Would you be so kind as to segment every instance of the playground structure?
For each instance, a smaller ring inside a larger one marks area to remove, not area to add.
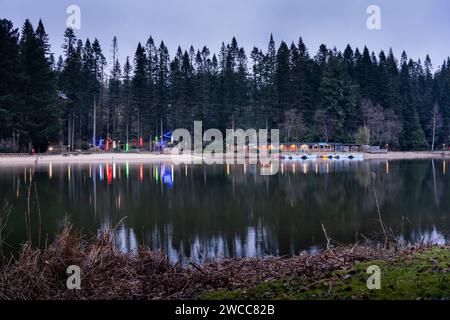
[[[142,150],[154,152],[163,152],[165,148],[172,145],[172,136],[173,130],[164,133],[161,138],[161,136],[150,137],[147,141],[142,137],[129,140],[128,142],[125,142],[118,140],[117,141],[110,138],[101,138],[96,141],[94,146],[91,145],[91,148],[95,150],[102,150],[106,152],[122,152],[120,151],[128,152],[133,150],[138,151],[142,151]]]

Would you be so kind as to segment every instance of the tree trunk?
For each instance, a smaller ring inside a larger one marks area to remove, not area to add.
[[[68,134],[67,139],[67,147],[69,152],[71,149],[71,114],[69,114],[68,117],[68,123],[67,136]]]
[[[72,128],[71,137],[71,150],[75,150],[75,144],[74,146],[75,142],[75,117],[73,112],[72,114],[72,121],[71,130]]]
[[[94,150],[95,150],[96,146],[96,97],[94,97],[93,115],[93,131],[92,142]]]
[[[59,116],[58,120],[59,128],[58,139],[59,137],[59,146],[61,150],[64,144],[64,138],[63,125],[63,121]]]
[[[432,142],[431,151],[434,151],[435,138],[436,124],[436,113],[437,107],[438,106],[434,105],[433,112],[433,120],[432,137]]]

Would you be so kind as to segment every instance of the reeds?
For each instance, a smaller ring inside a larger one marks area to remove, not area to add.
[[[313,254],[303,252],[293,257],[277,257],[234,259],[221,259],[200,265],[193,262],[186,266],[170,263],[167,256],[162,251],[153,251],[143,245],[134,253],[125,253],[116,248],[113,229],[105,231],[93,239],[87,239],[67,225],[54,242],[47,249],[35,249],[29,243],[23,246],[21,252],[17,257],[6,262],[0,268],[0,299],[177,299],[195,298],[199,294],[210,289],[226,289],[231,290],[253,286],[266,281],[324,274],[340,269],[349,269],[355,262],[381,258],[386,259],[394,256],[395,252],[375,247],[358,245],[332,248]],[[66,270],[69,265],[78,265],[81,270],[81,290],[69,290],[66,285],[67,277]]]
[[[1,265],[5,257],[4,245],[5,243],[5,236],[6,238],[5,232],[11,210],[11,206],[6,199],[3,204],[0,208],[0,263]]]

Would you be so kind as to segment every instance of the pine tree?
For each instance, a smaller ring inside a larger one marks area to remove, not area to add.
[[[249,94],[250,104],[252,108],[253,121],[252,122],[254,126],[260,128],[265,126],[265,117],[262,113],[263,109],[263,101],[262,94],[264,82],[264,54],[261,50],[256,47],[254,47],[250,55],[252,62],[252,71],[250,76],[251,82],[249,88],[250,92]]]
[[[98,101],[98,89],[100,85],[97,78],[95,54],[93,48],[89,39],[87,39],[83,48],[81,62],[81,91],[80,95],[81,101],[81,123],[80,121],[82,135],[84,139],[82,140],[86,140],[91,127],[93,130],[93,110],[96,98]],[[92,119],[89,115],[92,109]]]
[[[346,72],[343,64],[335,54],[331,54],[321,82],[319,90],[321,97],[320,109],[325,116],[328,124],[330,136],[329,137],[335,141],[344,141],[349,140],[352,129],[356,129],[359,125],[353,121],[357,114],[356,109],[358,102],[358,94],[354,85]]]
[[[274,123],[273,119],[279,118],[279,112],[275,111],[276,106],[278,98],[278,94],[276,88],[276,52],[274,39],[272,34],[271,34],[266,55],[265,54],[264,61],[263,86],[262,95],[265,120],[265,127],[267,126],[271,127],[277,125],[276,120]]]
[[[17,29],[14,29],[13,23],[8,20],[4,19],[0,21],[0,139],[5,138],[12,138],[14,144],[16,141],[19,127],[21,124],[19,114],[21,102],[19,96],[20,69],[21,65],[19,58],[19,33]]]
[[[109,132],[108,131],[107,125],[105,125],[105,121],[106,117],[102,116],[107,110],[107,100],[106,96],[107,90],[106,91],[107,82],[106,78],[105,71],[107,64],[105,56],[103,54],[101,46],[99,40],[95,38],[92,44],[92,48],[94,53],[95,63],[96,83],[93,89],[96,93],[95,97],[95,101],[97,109],[99,109],[101,117],[97,117],[100,128],[100,134],[102,138],[108,137]]]
[[[278,98],[277,105],[278,110],[275,114],[275,121],[281,122],[282,114],[286,111],[290,109],[292,105],[291,99],[293,95],[292,91],[290,71],[290,51],[286,43],[282,41],[278,50],[276,58],[276,89],[278,94]]]
[[[374,79],[375,92],[375,96],[373,99],[374,102],[380,105],[385,109],[392,108],[392,102],[389,101],[392,95],[389,87],[389,83],[388,79],[391,79],[391,85],[393,85],[393,78],[389,75],[388,70],[387,59],[384,51],[380,51],[378,58],[378,64],[376,67],[376,71]]]
[[[250,123],[251,119],[250,114],[251,111],[248,107],[248,74],[247,59],[246,54],[244,48],[241,47],[238,51],[237,58],[237,68],[235,76],[236,80],[235,91],[235,110],[234,108],[235,120],[236,126],[241,127],[248,128],[253,126]]]
[[[147,41],[145,48],[146,58],[146,72],[147,86],[146,101],[146,105],[142,113],[143,122],[147,123],[147,129],[154,135],[158,134],[155,125],[157,113],[157,91],[156,84],[158,80],[158,74],[159,60],[158,49],[155,45],[153,38],[150,36]]]
[[[311,103],[315,108],[320,105],[321,99],[319,92],[319,88],[324,71],[326,67],[329,55],[329,51],[325,44],[321,44],[318,53],[315,55],[313,65],[312,63],[311,80],[311,85],[313,89],[312,92]]]
[[[347,69],[348,74],[353,78],[355,77],[355,71],[356,73],[355,66],[355,61],[354,52],[349,43],[343,53],[343,61]]]
[[[397,64],[397,60],[394,56],[392,49],[390,49],[388,56],[386,60],[386,70],[387,76],[386,80],[388,93],[388,107],[396,113],[400,113],[400,108],[399,103],[400,105],[399,88],[399,73]]]
[[[80,109],[81,101],[82,72],[81,70],[82,66],[81,57],[82,47],[76,37],[74,32],[71,28],[67,28],[64,35],[64,43],[63,48],[65,57],[63,70],[60,76],[61,89],[65,93],[69,100],[65,118],[67,122],[67,144],[70,150],[75,148],[75,120],[76,112]]]
[[[121,96],[122,103],[123,109],[123,115],[124,123],[122,137],[126,138],[125,139],[125,150],[128,151],[130,146],[129,141],[130,124],[132,113],[131,107],[132,101],[132,89],[131,82],[132,80],[131,75],[132,69],[128,55],[126,61],[124,65],[123,72],[123,88]]]
[[[361,95],[366,98],[372,99],[374,97],[373,86],[373,76],[376,71],[372,64],[372,60],[369,51],[367,47],[364,47],[363,54],[357,56],[355,63],[355,75],[360,88]]]
[[[135,128],[135,136],[139,142],[142,137],[142,133],[141,112],[145,107],[147,100],[147,75],[146,71],[147,61],[145,51],[141,44],[139,43],[135,53],[134,62],[134,74],[132,80],[132,96],[133,110],[133,114],[132,118],[135,120],[132,126]]]
[[[403,51],[401,61],[401,66],[399,88],[402,115],[404,124],[403,137],[401,141],[401,148],[405,150],[424,150],[427,146],[427,144],[424,133],[421,127],[417,111],[412,97],[410,73],[410,68],[408,65],[406,53]]]
[[[434,96],[438,103],[442,114],[443,120],[443,125],[442,129],[439,134],[439,142],[449,147],[450,139],[450,65],[449,61],[444,61],[440,69],[437,73],[435,77]]]
[[[120,127],[119,120],[120,122],[120,106],[121,98],[120,100],[121,80],[121,68],[118,57],[118,45],[117,38],[115,36],[112,43],[112,68],[109,80],[108,89],[108,121],[107,125],[108,129],[108,133],[111,132],[111,137],[115,140],[121,139],[119,138],[117,129]]]
[[[41,21],[38,28],[35,32],[29,20],[26,20],[23,26],[19,45],[21,69],[20,93],[23,104],[20,111],[21,117],[21,131],[20,143],[23,150],[34,148],[37,151],[46,151],[49,144],[57,136],[57,122],[55,118],[56,112],[56,85],[50,59],[48,55],[48,39]]]
[[[311,64],[310,58],[307,50],[302,38],[299,38],[298,47],[291,46],[292,71],[293,93],[294,100],[293,104],[294,108],[300,111],[305,122],[306,123],[312,123],[314,112],[311,99],[312,99],[312,92],[311,81],[312,77],[310,68]]]
[[[156,120],[160,125],[158,134],[163,134],[164,128],[164,124],[170,117],[172,107],[169,102],[169,67],[170,59],[168,50],[163,41],[162,40],[158,49],[158,59],[157,80],[156,84],[157,92],[157,102],[155,116],[156,114]]]

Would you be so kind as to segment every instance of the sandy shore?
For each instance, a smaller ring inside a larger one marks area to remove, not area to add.
[[[0,165],[12,165],[16,164],[20,165],[25,164],[31,164],[35,163],[39,164],[50,163],[84,163],[107,162],[123,162],[127,161],[132,162],[144,162],[148,163],[165,162],[184,162],[182,163],[190,162],[199,157],[184,155],[179,155],[175,156],[168,154],[142,153],[98,153],[96,154],[79,154],[78,156],[72,155],[68,156],[58,155],[41,155],[37,156],[25,155],[12,155],[0,154]]]
[[[450,152],[437,151],[433,152],[429,151],[418,151],[414,152],[389,152],[384,154],[380,154],[364,153],[364,159],[383,159],[391,160],[399,159],[397,160],[406,159],[404,160],[411,159],[423,159],[446,158],[450,158]]]
[[[127,161],[132,162],[177,162],[188,163],[199,159],[199,157],[184,155],[180,155],[174,156],[170,154],[142,153],[96,153],[94,154],[81,154],[77,156],[73,155],[68,156],[56,155],[41,155],[37,156],[25,155],[16,155],[0,154],[0,165],[18,165],[38,163],[39,164],[50,163],[85,163],[114,161],[115,162],[123,162]],[[421,159],[450,158],[450,152],[435,151],[437,152],[390,152],[383,154],[373,154],[365,153],[363,158],[367,160],[374,159],[400,160],[402,159]]]

